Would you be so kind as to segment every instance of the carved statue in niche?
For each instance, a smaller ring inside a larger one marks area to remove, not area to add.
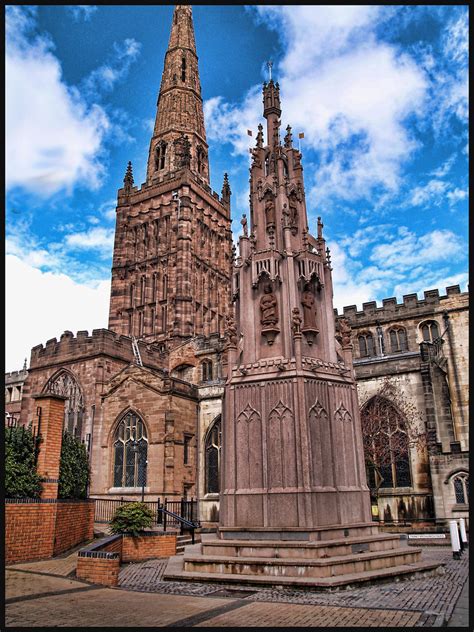
[[[306,285],[303,293],[301,299],[301,303],[303,307],[304,329],[308,329],[317,330],[316,321],[315,296],[311,290],[309,285]]]
[[[277,300],[275,294],[273,293],[271,284],[267,283],[264,287],[264,293],[260,301],[261,320],[261,324],[265,327],[277,325],[278,321]]]
[[[341,337],[341,344],[343,347],[351,344],[351,327],[347,319],[344,318],[339,321],[339,330]]]
[[[289,198],[289,212],[290,226],[295,229],[297,228],[298,224],[298,216],[297,201],[295,195],[292,194]]]
[[[295,307],[292,311],[292,329],[294,334],[299,334],[301,330],[302,320],[299,308]]]
[[[282,213],[282,223],[283,227],[287,227],[290,226],[290,212],[286,203],[284,203]]]
[[[267,197],[265,201],[265,208],[264,206],[265,211],[266,223],[267,229],[275,225],[275,206],[273,198]]]

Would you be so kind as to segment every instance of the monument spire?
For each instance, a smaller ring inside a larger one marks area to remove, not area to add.
[[[153,135],[151,139],[147,171],[147,184],[167,179],[173,173],[183,168],[187,168],[200,178],[205,184],[209,183],[208,147],[206,139],[201,91],[191,5],[176,5],[174,9],[170,36],[165,60],[157,106],[157,111]]]

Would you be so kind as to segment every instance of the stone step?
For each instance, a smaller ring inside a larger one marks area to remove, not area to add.
[[[419,574],[438,572],[438,568],[445,565],[426,561],[408,564],[350,574],[321,578],[307,577],[281,577],[244,574],[215,573],[201,572],[187,572],[182,569],[183,558],[171,558],[163,576],[163,580],[178,581],[213,582],[227,584],[296,587],[303,587],[321,590],[382,581],[392,581],[396,578],[415,576]]]
[[[267,575],[275,577],[314,577],[319,578],[358,573],[396,566],[413,564],[420,561],[421,549],[405,547],[386,551],[380,551],[313,559],[301,558],[286,559],[271,557],[235,557],[203,555],[187,555],[184,559],[184,572],[206,572],[222,574],[244,574]]]
[[[337,556],[365,552],[372,552],[400,548],[400,539],[398,535],[388,534],[378,534],[369,536],[349,537],[343,539],[333,540],[294,542],[287,541],[277,542],[270,540],[245,541],[239,540],[205,539],[202,543],[201,551],[203,555],[218,555],[230,557],[301,558],[317,558]]]
[[[339,525],[330,525],[322,527],[220,527],[218,528],[219,537],[226,540],[268,540],[291,541],[318,541],[340,539],[348,537],[362,537],[370,535],[377,535],[379,532],[379,526],[373,522],[368,523],[354,523],[347,527]]]

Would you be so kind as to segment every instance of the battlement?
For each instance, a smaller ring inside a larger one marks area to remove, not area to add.
[[[28,374],[28,370],[19,370],[15,371],[5,373],[5,384],[7,385],[25,381]]]
[[[358,310],[356,305],[352,305],[343,307],[343,315],[339,314],[337,308],[333,309],[336,317],[337,318],[345,317],[349,320],[378,319],[392,316],[397,317],[404,315],[410,315],[410,311],[428,307],[434,307],[442,304],[442,302],[452,298],[453,296],[463,294],[467,296],[469,292],[461,293],[459,284],[446,287],[446,294],[440,296],[439,289],[425,290],[423,299],[419,299],[416,293],[407,294],[403,296],[403,302],[398,303],[396,297],[383,298],[381,307],[377,306],[376,301],[367,302],[362,304],[362,310]]]
[[[126,362],[134,362],[131,337],[120,335],[108,329],[95,329],[90,336],[87,330],[78,331],[75,337],[72,331],[65,331],[60,337],[59,341],[55,338],[48,340],[45,345],[41,344],[34,347],[31,351],[30,368],[38,368],[52,363],[70,361],[92,355],[107,355],[121,359]],[[138,344],[143,365],[147,367],[161,369],[163,365],[164,355],[160,350],[160,346],[156,343],[148,344],[139,339]]]

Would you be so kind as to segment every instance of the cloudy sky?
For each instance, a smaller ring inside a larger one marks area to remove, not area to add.
[[[250,129],[255,130],[262,119],[261,84],[268,76],[265,61],[273,60],[273,75],[281,85],[283,127],[291,123],[294,135],[303,131],[302,151],[310,229],[314,234],[317,216],[321,214],[332,255],[336,307],[396,296],[438,288],[456,284],[467,290],[468,164],[467,98],[468,10],[465,6],[196,6],[193,10],[209,146],[212,188],[220,193],[224,171],[230,172],[234,232],[238,234],[241,213],[247,212]],[[129,159],[133,162],[136,185],[143,182],[173,6],[13,6],[7,7],[6,88],[7,124],[6,171],[6,293],[7,305],[6,370],[20,369],[31,347],[68,331],[107,327],[116,196]]]

